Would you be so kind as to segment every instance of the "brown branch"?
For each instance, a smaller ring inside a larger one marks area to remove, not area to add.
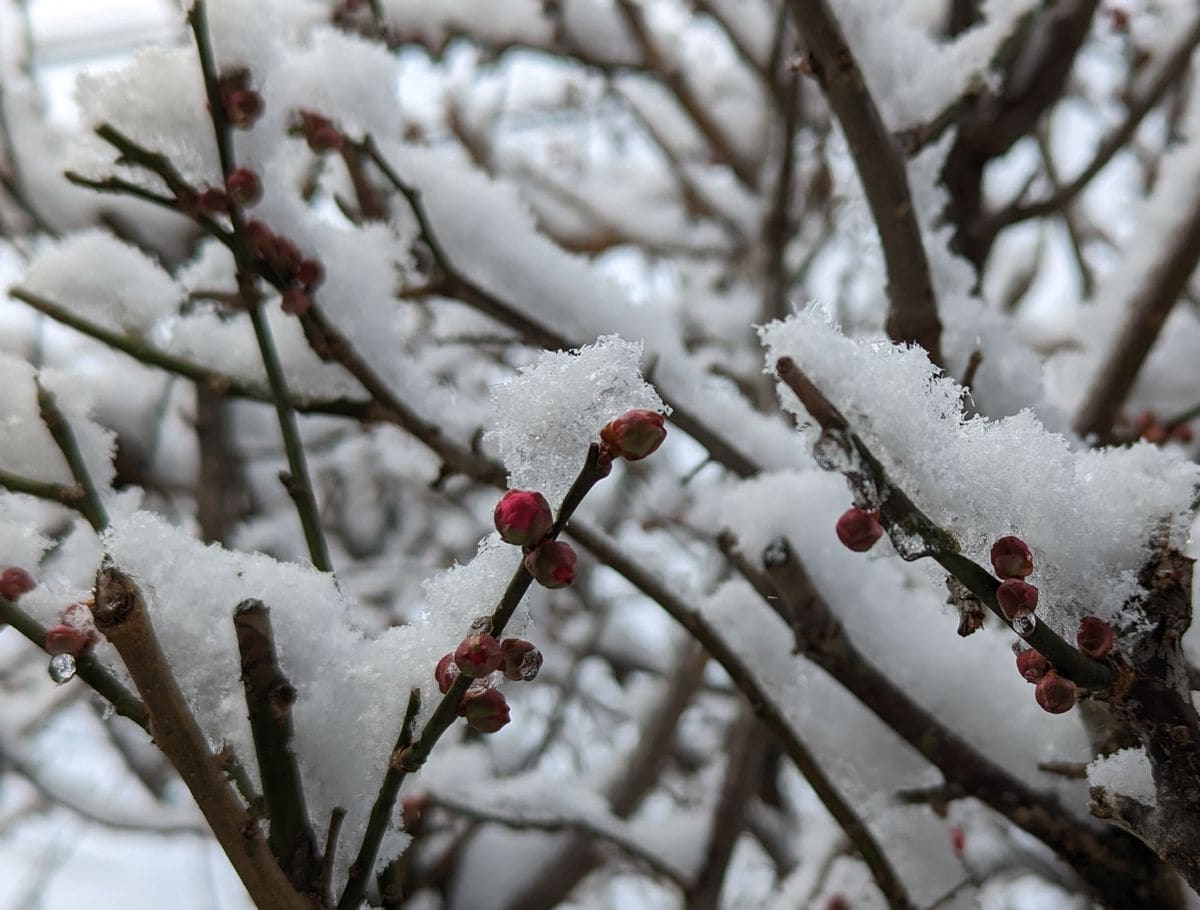
[[[940,344],[941,328],[929,266],[908,182],[905,159],[885,125],[861,71],[827,0],[788,0],[814,72],[845,135],[879,235],[887,271],[890,306],[887,322],[888,335],[895,341],[921,345],[935,364],[942,364]]]
[[[1186,72],[1195,49],[1200,45],[1200,16],[1197,16],[1191,27],[1167,57],[1138,97],[1129,104],[1126,116],[1119,126],[1101,141],[1091,160],[1078,175],[1065,184],[1055,187],[1054,192],[1046,199],[1023,205],[1018,200],[985,219],[985,229],[993,235],[1004,228],[1028,219],[1049,215],[1065,207],[1078,196],[1107,165],[1117,153],[1129,143],[1147,114],[1161,101],[1171,86],[1177,83]]]
[[[55,395],[44,387],[39,379],[35,379],[38,406],[41,418],[59,449],[78,487],[83,491],[83,495],[75,507],[89,522],[98,534],[108,526],[108,517],[99,492],[90,474],[77,440],[69,422],[58,407]]]
[[[313,910],[313,904],[296,892],[276,863],[258,825],[254,824],[232,789],[177,684],[153,630],[141,591],[132,579],[113,566],[105,564],[97,575],[96,602],[93,612],[97,626],[118,651],[149,712],[151,734],[190,791],[209,826],[257,906],[266,910]]]
[[[756,163],[748,160],[739,152],[708,106],[698,96],[681,70],[663,59],[640,7],[631,0],[615,0],[617,8],[640,50],[644,67],[653,72],[672,94],[720,159],[727,164],[745,188],[752,191],[756,188],[757,178]]]
[[[1124,328],[1114,339],[1073,422],[1074,431],[1085,437],[1093,436],[1102,441],[1110,440],[1115,421],[1140,371],[1172,309],[1200,261],[1200,203],[1196,203],[1188,219],[1170,236],[1161,238],[1155,263],[1145,271],[1145,279],[1126,308],[1128,314]]]

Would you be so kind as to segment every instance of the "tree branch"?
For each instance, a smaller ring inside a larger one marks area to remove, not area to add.
[[[108,526],[108,517],[99,493],[87,467],[77,441],[69,423],[57,405],[55,396],[43,386],[40,380],[35,378],[39,411],[42,419],[62,454],[77,485],[83,494],[74,507],[84,516],[99,534]]]
[[[827,0],[788,0],[816,76],[844,132],[879,235],[888,275],[888,293],[891,303],[887,321],[887,333],[895,341],[921,345],[935,364],[942,363],[940,344],[941,328],[929,266],[909,187],[904,157],[885,125],[840,26]]]

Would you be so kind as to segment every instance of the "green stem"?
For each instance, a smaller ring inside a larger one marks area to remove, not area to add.
[[[68,421],[59,408],[54,395],[41,384],[40,380],[35,380],[39,410],[43,421],[61,452],[77,485],[83,490],[83,496],[75,507],[89,522],[99,534],[107,527],[109,520],[98,491],[87,468],[77,441]]]
[[[149,733],[149,717],[146,707],[138,697],[131,692],[103,665],[90,654],[86,653],[76,659],[76,675],[113,706],[116,713],[129,719]],[[0,597],[0,625],[9,625],[41,650],[44,646],[47,629],[12,602]]]

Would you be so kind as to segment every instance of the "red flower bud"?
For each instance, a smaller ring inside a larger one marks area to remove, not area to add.
[[[249,168],[238,168],[229,173],[226,183],[226,188],[231,199],[238,206],[251,206],[261,198],[262,188],[258,175]]]
[[[503,672],[506,678],[515,681],[532,681],[538,674],[543,662],[543,657],[541,653],[532,643],[522,639],[510,638],[505,640],[500,644],[503,655]]]
[[[510,711],[506,699],[499,690],[490,688],[480,688],[468,691],[459,707],[459,713],[465,717],[469,726],[480,733],[495,733],[510,722]]]
[[[446,694],[460,674],[460,670],[455,661],[455,653],[448,653],[441,658],[436,666],[434,676],[441,693]]]
[[[1104,657],[1112,650],[1114,643],[1114,631],[1108,623],[1094,616],[1088,616],[1081,619],[1080,626],[1077,635],[1077,643],[1080,650],[1090,657],[1097,658]]]
[[[0,574],[0,597],[10,601],[15,601],[24,594],[34,589],[37,583],[31,574],[23,568],[17,567],[10,567],[5,569]]]
[[[301,111],[301,129],[310,148],[315,153],[319,154],[329,151],[341,151],[345,138],[330,120],[312,112]]]
[[[1035,649],[1030,648],[1019,653],[1016,660],[1018,671],[1022,677],[1031,683],[1036,683],[1048,672],[1052,670],[1052,666],[1046,658]]]
[[[263,222],[256,220],[248,220],[245,229],[247,244],[250,254],[259,259],[266,260],[274,248],[276,239],[273,231]]]
[[[575,552],[568,544],[557,541],[544,541],[526,554],[524,558],[524,565],[537,582],[548,588],[560,588],[571,584],[575,576],[577,558]]]
[[[202,191],[198,196],[195,203],[197,209],[201,214],[210,215],[219,215],[229,213],[229,198],[223,190],[211,187]]]
[[[1025,578],[1033,572],[1033,562],[1031,550],[1020,538],[1013,536],[1006,536],[998,539],[991,548],[991,562],[997,576],[1002,579],[1015,578]]]
[[[600,434],[603,445],[613,457],[622,457],[631,461],[643,459],[654,452],[666,438],[667,432],[665,428],[663,415],[657,412],[645,409],[634,409],[607,424],[601,429]]]
[[[232,126],[239,128],[248,128],[257,120],[263,110],[263,103],[261,95],[253,89],[241,88],[235,88],[224,93],[223,101],[227,118]]]
[[[283,312],[294,315],[302,315],[307,312],[311,305],[311,299],[307,292],[301,288],[291,287],[281,295],[281,308]]]
[[[536,544],[544,538],[553,525],[553,517],[549,504],[542,494],[534,491],[510,490],[504,495],[494,509],[494,523],[503,540],[511,544],[529,546]]]
[[[44,647],[47,653],[53,655],[67,653],[77,658],[83,654],[92,643],[92,638],[88,632],[66,624],[61,623],[47,629],[44,640]]]
[[[1055,671],[1051,670],[1045,674],[1037,684],[1035,691],[1035,697],[1040,707],[1049,713],[1060,714],[1068,711],[1075,705],[1077,688],[1074,682],[1058,675]]]
[[[465,638],[454,653],[454,659],[457,666],[464,675],[474,678],[488,675],[498,669],[505,660],[499,644],[492,635],[484,633],[476,633]]]
[[[318,285],[323,281],[324,275],[323,268],[320,262],[315,259],[303,259],[296,272],[296,278],[305,288],[310,289]]]
[[[837,521],[835,528],[839,540],[848,548],[857,552],[864,552],[870,549],[883,535],[884,530],[875,512],[870,512],[854,507],[845,512]]]
[[[1177,425],[1170,430],[1169,439],[1185,444],[1193,441],[1193,432],[1189,424],[1184,423]]]
[[[1028,616],[1035,611],[1038,601],[1038,588],[1018,579],[1009,578],[1002,582],[997,589],[996,596],[997,602],[1005,618],[1011,621],[1019,616]]]

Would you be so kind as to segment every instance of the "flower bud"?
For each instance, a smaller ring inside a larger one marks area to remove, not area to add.
[[[15,601],[24,594],[34,589],[37,583],[31,574],[23,568],[17,567],[7,567],[0,575],[0,597],[10,601]]]
[[[661,413],[645,409],[634,409],[605,425],[600,432],[602,443],[612,457],[621,457],[631,461],[643,459],[654,452],[666,438],[667,432],[664,426],[664,418]]]
[[[1031,683],[1035,683],[1042,679],[1045,674],[1053,669],[1050,663],[1042,654],[1035,649],[1030,648],[1019,653],[1016,658],[1017,668],[1022,677]]]
[[[323,281],[324,275],[323,267],[319,261],[315,259],[303,259],[296,272],[296,277],[299,282],[307,288],[312,288],[318,285]]]
[[[1035,611],[1038,601],[1038,588],[1019,579],[1009,578],[1001,583],[996,592],[996,600],[1005,618],[1011,621],[1017,617],[1030,615]]]
[[[1080,650],[1089,657],[1096,658],[1104,657],[1112,650],[1114,643],[1114,631],[1108,623],[1094,616],[1087,616],[1081,619],[1080,626],[1077,635],[1077,643]]]
[[[257,120],[263,110],[263,103],[261,95],[256,90],[245,88],[235,88],[224,93],[223,100],[227,119],[232,126],[243,129],[248,128]]]
[[[839,517],[835,527],[838,538],[846,547],[856,552],[866,552],[883,536],[883,528],[875,512],[868,512],[853,506]]]
[[[301,130],[311,150],[315,153],[320,154],[329,151],[340,151],[344,143],[344,137],[330,120],[312,112],[301,111]]]
[[[499,668],[504,661],[504,656],[496,639],[488,633],[477,633],[465,638],[454,653],[454,660],[458,668],[464,675],[474,678],[488,675]]]
[[[281,296],[281,308],[283,312],[293,315],[302,315],[308,311],[311,306],[311,297],[303,288],[293,287],[287,289]]]
[[[536,581],[547,588],[560,588],[571,584],[575,576],[577,558],[575,552],[568,544],[557,541],[544,541],[526,554],[524,558],[524,565]]]
[[[501,644],[503,659],[502,669],[506,678],[515,681],[532,681],[538,674],[543,662],[543,657],[541,653],[532,643],[522,639],[510,638],[504,640]]]
[[[49,628],[44,639],[44,648],[50,655],[69,654],[77,659],[99,639],[99,634],[95,627],[89,610],[81,604],[73,604],[64,611],[59,623]]]
[[[494,512],[495,527],[504,541],[514,545],[529,546],[536,544],[544,538],[553,525],[553,516],[549,505],[543,495],[536,491],[508,490],[496,506]]]
[[[1006,536],[998,539],[991,548],[991,562],[997,576],[1002,579],[1017,578],[1025,578],[1033,572],[1032,554],[1029,548],[1020,538],[1013,536]]]
[[[257,220],[248,220],[245,226],[245,231],[248,250],[252,256],[259,259],[266,260],[275,247],[275,234],[266,224]]]
[[[224,190],[211,187],[204,190],[196,197],[195,206],[199,213],[211,216],[225,214],[229,212],[229,199]]]
[[[262,187],[258,175],[252,170],[248,168],[237,168],[230,173],[226,181],[226,188],[230,198],[236,205],[244,207],[254,205],[262,196]]]
[[[441,693],[446,694],[460,674],[459,668],[455,661],[455,653],[448,653],[441,658],[436,666],[434,676]]]
[[[1074,682],[1058,675],[1055,671],[1051,670],[1045,674],[1037,684],[1035,691],[1035,697],[1039,706],[1049,713],[1060,714],[1068,711],[1075,705],[1077,688]]]
[[[510,710],[504,695],[497,689],[481,688],[468,691],[459,707],[459,713],[465,717],[469,726],[480,733],[495,733],[510,722]]]

